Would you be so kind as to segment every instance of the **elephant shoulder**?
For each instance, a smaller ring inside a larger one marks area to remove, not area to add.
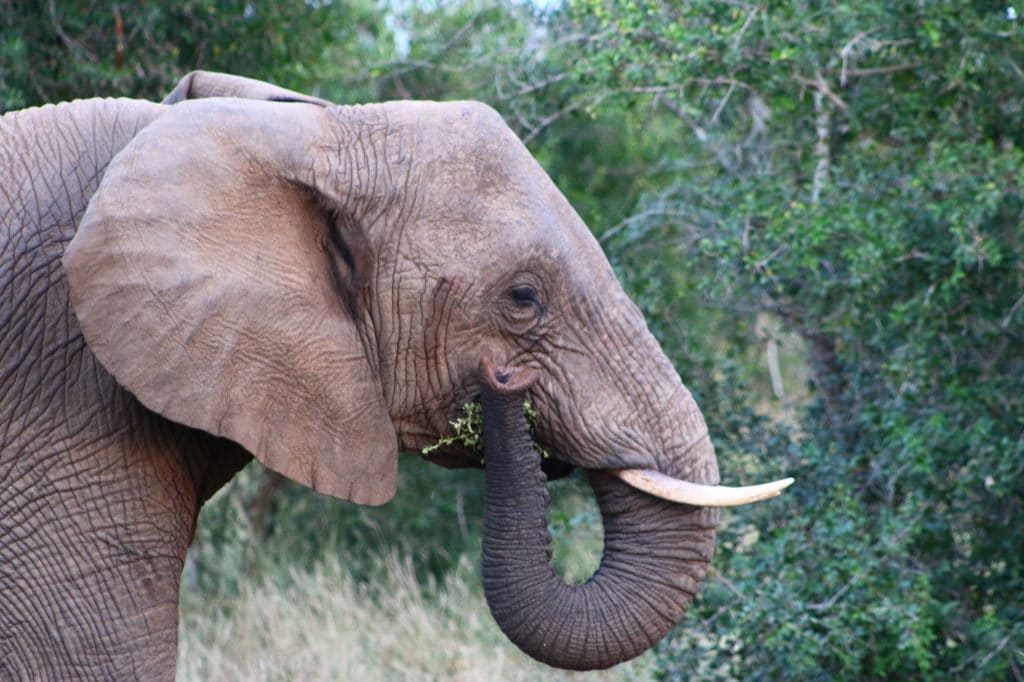
[[[95,410],[82,395],[69,400],[68,385],[85,386],[74,377],[101,381],[110,393],[114,384],[104,375],[100,380],[92,359],[85,350],[68,302],[68,287],[60,259],[111,159],[146,125],[160,115],[163,106],[132,100],[94,99],[28,109],[0,116],[0,446],[5,450],[23,436],[27,438],[48,421],[41,416],[55,409],[63,409],[81,398],[86,416]]]
[[[0,195],[0,225],[6,242],[18,233],[44,234],[53,227],[73,225],[84,210],[111,159],[143,128],[158,117],[165,107],[145,101],[125,99],[90,99],[26,109],[0,116],[0,185],[5,189]]]

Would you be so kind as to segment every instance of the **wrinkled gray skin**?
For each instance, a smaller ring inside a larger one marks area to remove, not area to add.
[[[499,624],[527,653],[555,665],[581,669],[610,666],[651,646],[680,618],[702,579],[713,549],[716,511],[663,503],[613,481],[600,471],[638,466],[707,485],[718,482],[715,460],[701,413],[620,286],[590,232],[497,114],[481,104],[406,102],[341,108],[253,81],[197,72],[187,77],[165,104],[123,100],[90,100],[7,114],[0,126],[0,679],[174,679],[179,578],[200,505],[253,456],[276,471],[326,494],[372,505],[394,495],[398,450],[414,451],[443,435],[462,404],[487,391],[479,360],[535,373],[529,392],[540,413],[539,437],[560,463],[590,470],[608,531],[604,562],[590,585],[571,589],[550,572],[543,522],[547,497],[539,471],[513,433],[521,416],[505,408],[506,432],[488,427],[488,449],[499,464],[489,473],[484,563],[488,601]],[[476,466],[477,457],[453,449],[436,457],[445,466]]]

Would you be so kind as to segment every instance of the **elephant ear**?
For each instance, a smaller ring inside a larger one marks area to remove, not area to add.
[[[182,78],[171,93],[163,100],[162,104],[175,104],[187,100],[214,97],[228,97],[285,102],[302,102],[327,106],[331,104],[325,100],[305,95],[258,80],[227,74],[199,70],[191,72]]]
[[[336,131],[326,140],[337,113],[313,105],[210,98],[176,105],[145,129],[112,160],[63,258],[73,306],[87,344],[104,367],[148,408],[176,422],[236,441],[271,469],[320,492],[359,503],[379,504],[390,500],[396,489],[397,439],[380,383],[371,317],[365,309],[374,258],[360,234],[358,217],[314,187],[313,180],[353,178],[324,159],[327,148],[342,158],[345,142]],[[358,199],[357,178],[331,195]]]

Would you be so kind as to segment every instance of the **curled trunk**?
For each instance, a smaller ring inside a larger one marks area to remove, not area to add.
[[[680,620],[698,588],[713,551],[717,510],[670,503],[637,491],[603,472],[590,472],[589,477],[601,510],[606,541],[600,567],[585,584],[568,586],[552,568],[547,506],[549,501],[540,456],[535,453],[522,410],[524,385],[507,387],[482,385],[486,456],[486,511],[483,550],[483,584],[491,612],[505,634],[529,655],[552,666],[578,670],[606,668],[636,656],[655,644]]]

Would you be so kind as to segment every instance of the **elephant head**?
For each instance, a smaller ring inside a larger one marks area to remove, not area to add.
[[[191,87],[217,95],[195,77],[166,112],[140,132],[111,162],[64,256],[73,307],[89,347],[107,370],[148,408],[176,422],[236,441],[271,469],[329,495],[370,505],[388,501],[396,491],[396,454],[434,443],[465,403],[483,395],[486,417],[488,505],[484,563],[487,598],[499,624],[526,652],[553,665],[582,669],[609,666],[649,648],[679,619],[698,588],[713,551],[718,505],[775,495],[782,484],[748,493],[719,487],[716,461],[702,414],[617,280],[595,239],[529,152],[493,110],[478,103],[397,102],[354,107],[333,106],[311,98],[275,102],[220,98],[185,101]],[[587,469],[605,518],[606,544],[602,567],[588,585],[570,589],[550,573],[544,517],[547,497],[538,461],[525,440],[519,403],[528,389],[540,415],[536,434],[560,464]],[[478,466],[479,457],[453,449],[436,458],[448,466]]]

